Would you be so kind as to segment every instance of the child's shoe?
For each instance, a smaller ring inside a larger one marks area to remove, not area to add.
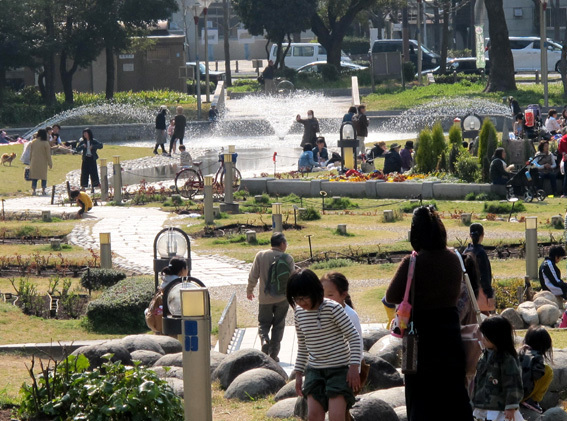
[[[527,399],[526,401],[522,402],[522,406],[526,407],[527,408],[540,414],[544,413],[543,412],[543,410],[539,404],[539,403],[531,399]]]

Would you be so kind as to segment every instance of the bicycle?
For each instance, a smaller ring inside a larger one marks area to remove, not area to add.
[[[292,82],[282,77],[278,77],[275,81],[276,87],[276,92],[280,94],[289,94],[295,90],[295,87]]]
[[[197,195],[204,187],[204,177],[201,169],[202,161],[193,161],[193,167],[183,168],[176,173],[175,180],[176,192],[185,198],[191,199]],[[214,177],[213,182],[213,195],[218,198],[224,197],[225,190],[224,181],[225,170],[224,167],[224,154],[220,153],[218,161],[220,164]],[[232,188],[234,193],[239,190],[242,177],[240,171],[233,165],[233,177]],[[233,163],[236,164],[237,153],[232,154]]]

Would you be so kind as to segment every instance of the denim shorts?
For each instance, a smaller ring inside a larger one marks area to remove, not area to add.
[[[337,367],[320,369],[308,367],[305,372],[305,378],[303,386],[303,395],[307,396],[311,395],[317,401],[321,404],[325,411],[328,411],[328,402],[329,398],[333,398],[340,395],[344,397],[347,404],[347,408],[351,408],[355,402],[354,394],[347,382],[348,366]]]

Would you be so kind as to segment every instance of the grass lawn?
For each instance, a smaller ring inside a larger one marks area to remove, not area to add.
[[[13,196],[29,192],[31,188],[31,182],[25,180],[23,176],[25,166],[19,159],[23,150],[23,145],[12,145],[8,146],[3,146],[0,150],[3,153],[9,153],[16,152],[17,158],[12,162],[12,166],[0,166],[0,179],[3,181],[0,184],[0,196]],[[81,165],[81,155],[52,155],[53,165],[53,169],[48,171],[48,186],[65,182],[67,173],[73,170],[80,169]],[[130,160],[152,155],[150,148],[141,148],[111,145],[105,145],[103,149],[99,151],[100,158],[105,158],[111,163],[113,156],[119,155],[122,161]]]

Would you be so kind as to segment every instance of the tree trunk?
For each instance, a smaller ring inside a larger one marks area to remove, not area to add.
[[[73,95],[73,90],[72,86],[73,76],[76,71],[78,67],[76,63],[73,63],[71,69],[67,70],[66,66],[67,58],[67,53],[63,51],[60,56],[60,75],[63,86],[63,90],[65,98],[65,102],[68,104],[73,104],[74,100]]]
[[[405,62],[410,61],[409,46],[409,31],[408,14],[408,10],[407,6],[402,9],[402,56],[403,54],[402,61]]]
[[[489,80],[485,92],[505,91],[516,90],[514,74],[514,63],[512,53],[510,47],[509,36],[503,6],[503,0],[484,0],[489,23],[490,51],[489,49],[490,69]]]
[[[446,61],[448,53],[449,37],[449,27],[450,3],[445,2],[443,8],[443,16],[442,37],[440,67],[440,73],[445,75],[446,71]]]
[[[552,11],[551,15],[552,17],[551,19],[553,23],[554,29],[554,40],[559,40],[560,38],[560,28],[559,24],[560,22],[559,17],[559,13],[560,7],[559,0],[555,0],[553,13]]]
[[[44,100],[46,105],[52,105],[56,103],[55,90],[55,56],[51,50],[46,52],[44,58],[44,62],[45,88]],[[44,11],[45,17],[44,23],[46,34],[46,39],[55,39],[55,27],[50,8],[47,6]]]
[[[6,84],[6,69],[5,67],[1,67],[0,70],[0,104],[3,104],[4,95],[4,91]]]
[[[106,96],[105,96],[107,100],[113,99],[115,78],[115,71],[114,54],[112,46],[108,45],[105,47],[106,63]]]
[[[434,11],[434,23],[435,21],[434,28],[434,46],[433,48],[437,51],[441,50],[440,49],[441,39],[441,35],[440,31],[441,27],[440,22],[439,8],[435,6]]]
[[[224,39],[223,41],[225,61],[225,80],[226,86],[232,86],[231,66],[230,51],[230,31],[229,10],[230,4],[228,0],[223,0],[223,23]]]

